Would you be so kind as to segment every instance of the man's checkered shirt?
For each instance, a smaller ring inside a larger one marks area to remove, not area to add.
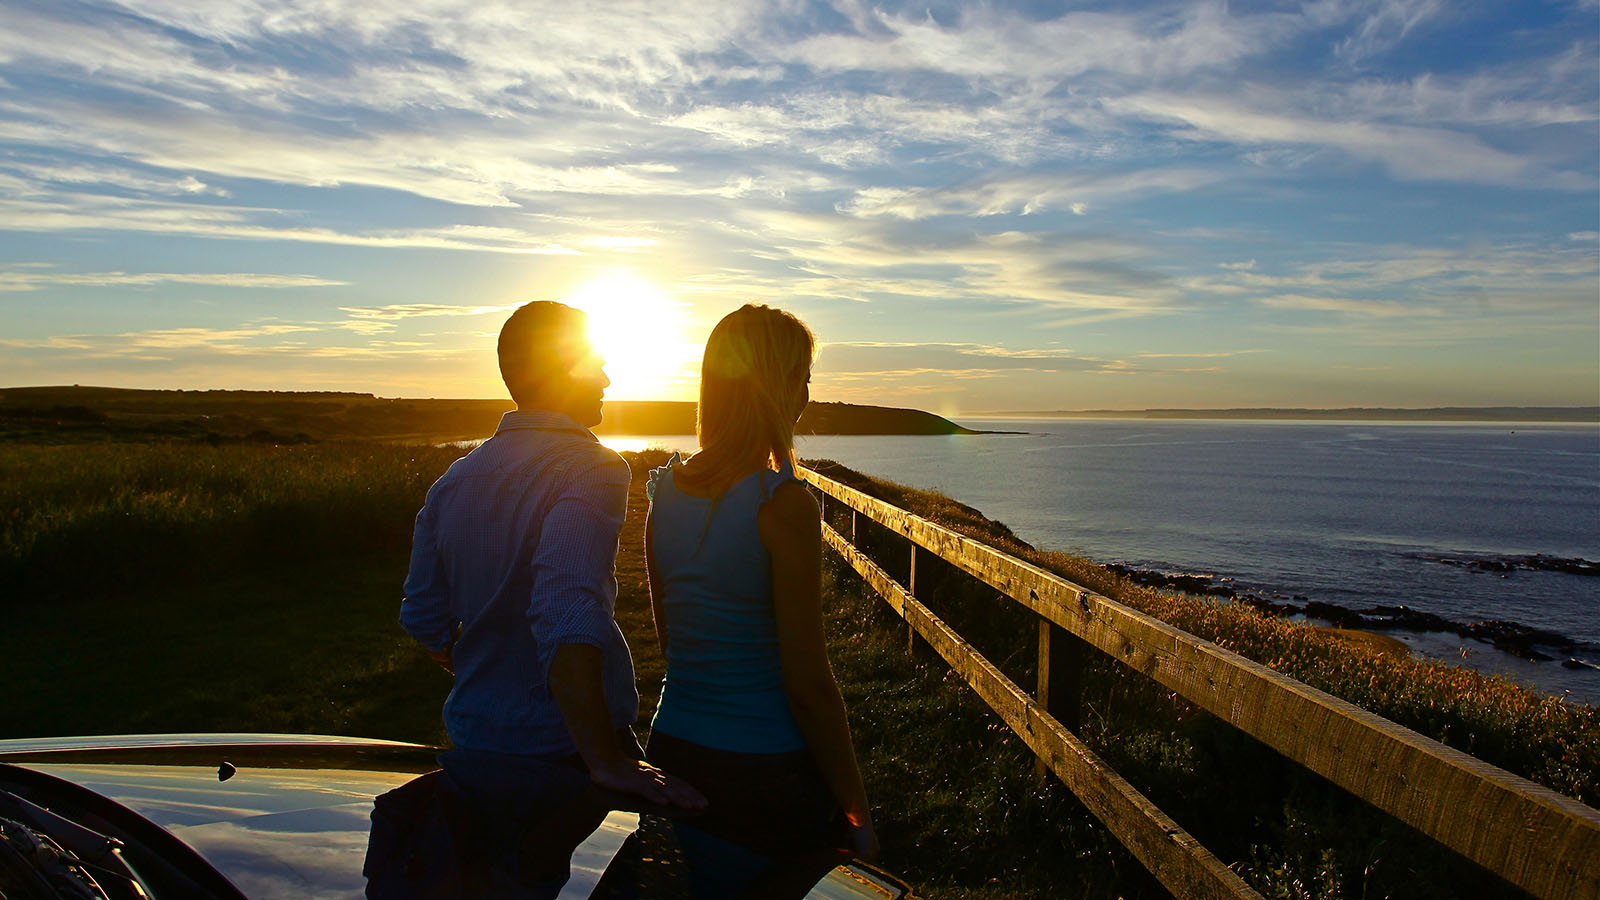
[[[614,619],[616,592],[614,565],[631,476],[626,462],[570,418],[556,413],[520,410],[506,413],[493,437],[458,461],[431,487],[416,520],[413,549],[399,620],[406,631],[432,651],[453,645],[454,685],[443,710],[450,740],[459,748],[558,757],[576,750],[546,681],[556,647],[577,642],[602,650],[604,687],[613,725],[633,725],[639,702],[630,652]]]

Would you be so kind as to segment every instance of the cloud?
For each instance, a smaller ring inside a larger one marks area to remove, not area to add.
[[[746,211],[742,217],[760,237],[762,260],[773,267],[772,275],[724,275],[723,281],[749,291],[781,291],[789,295],[861,300],[886,297],[917,298],[951,304],[1018,305],[1119,311],[1153,314],[1185,306],[1177,281],[1151,264],[1154,248],[1119,236],[1008,230],[977,234],[922,230],[890,219],[856,219],[769,209]]]
[[[1380,0],[1359,23],[1353,33],[1339,42],[1335,50],[1337,55],[1349,61],[1358,63],[1397,46],[1417,27],[1434,18],[1447,7],[1441,0]]]
[[[346,286],[348,282],[314,276],[247,273],[126,273],[122,272],[74,273],[36,271],[0,271],[0,292],[32,291],[53,286],[149,286],[167,283],[248,288],[285,288],[335,286]]]
[[[1134,358],[1141,359],[1224,358],[1243,355],[1275,352],[1269,349],[1257,348],[1226,351],[1196,352],[1188,353],[1138,353],[1133,355]]]
[[[1199,294],[1248,298],[1259,305],[1283,309],[1320,310],[1388,317],[1400,315],[1482,317],[1510,312],[1576,312],[1593,305],[1594,280],[1599,264],[1592,248],[1561,245],[1510,244],[1446,248],[1396,246],[1366,247],[1341,243],[1317,249],[1328,258],[1249,268],[1227,267],[1224,273],[1189,277],[1181,281],[1185,290]]]
[[[199,348],[223,352],[245,351],[245,343],[260,338],[315,331],[317,326],[301,324],[257,324],[235,328],[216,329],[193,327],[147,330],[114,334],[85,334],[63,335],[32,339],[0,339],[0,346],[21,350],[43,350],[76,351],[75,355],[110,357],[147,357],[152,353]],[[251,353],[262,349],[256,346]]]
[[[580,251],[515,228],[461,224],[427,228],[344,231],[326,227],[272,223],[285,217],[284,211],[264,208],[126,198],[84,193],[59,193],[43,199],[36,196],[0,196],[0,230],[43,233],[73,231],[126,231],[252,241],[286,241],[372,248],[423,248],[538,255],[575,255]]]
[[[1445,313],[1440,308],[1396,301],[1359,299],[1338,297],[1318,297],[1289,294],[1278,294],[1260,298],[1256,302],[1261,305],[1274,308],[1352,313],[1382,317],[1417,316],[1439,316]]]
[[[1594,177],[1573,172],[1546,172],[1534,159],[1493,148],[1470,134],[1451,130],[1357,121],[1315,118],[1286,112],[1259,110],[1221,96],[1198,94],[1187,95],[1153,92],[1108,101],[1109,106],[1128,115],[1184,125],[1176,134],[1195,140],[1223,141],[1245,145],[1309,145],[1337,149],[1357,159],[1381,164],[1395,177],[1410,180],[1445,180],[1521,186],[1538,185],[1578,190],[1592,185]]]
[[[814,35],[773,51],[778,57],[824,71],[936,72],[1001,83],[1036,82],[1050,83],[1095,71],[1129,74],[1174,76],[1227,65],[1262,49],[1261,29],[1276,27],[1273,20],[1260,17],[1230,19],[1220,5],[1207,3],[1139,14],[1072,12],[1045,21],[985,5],[964,7],[950,25],[937,21],[920,6],[904,15],[877,8],[856,7],[853,33],[838,32]]]
[[[178,176],[168,173],[138,171],[125,166],[118,166],[101,163],[49,163],[9,162],[0,164],[0,169],[8,169],[35,182],[49,182],[68,185],[100,185],[159,195],[209,195],[227,197],[230,192],[206,183],[193,175]]]
[[[374,307],[340,307],[340,310],[357,319],[388,321],[419,317],[475,316],[510,311],[516,309],[515,305],[496,306],[492,305],[464,306],[437,304],[417,303],[413,304],[400,304]]]
[[[59,360],[104,360],[194,362],[210,359],[256,358],[263,361],[283,359],[389,360],[421,356],[431,358],[483,352],[476,349],[441,347],[431,343],[408,341],[375,341],[351,345],[331,344],[282,339],[286,335],[328,334],[327,323],[259,323],[230,328],[187,327],[143,330],[108,334],[74,334],[22,339],[0,339],[0,346],[19,353],[48,354]]]
[[[1173,168],[1125,172],[1092,173],[1043,171],[1020,176],[1010,175],[979,179],[957,187],[902,188],[879,187],[860,189],[848,200],[839,204],[838,212],[857,217],[891,216],[911,220],[947,215],[984,217],[1005,214],[1031,215],[1052,210],[1066,210],[1078,216],[1087,213],[1090,201],[1103,204],[1147,193],[1170,193],[1187,191],[1218,181],[1221,174],[1194,169]]]
[[[828,376],[876,374],[962,373],[968,375],[1004,372],[1098,372],[1127,369],[1129,364],[1121,361],[1079,356],[1062,350],[1014,350],[978,344],[950,343],[925,343],[840,342],[824,344],[820,349],[814,371]]]

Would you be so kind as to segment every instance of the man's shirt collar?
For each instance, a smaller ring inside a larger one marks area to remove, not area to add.
[[[531,430],[568,432],[586,437],[591,440],[598,441],[591,431],[564,414],[546,410],[519,410],[505,412],[496,430],[496,434],[514,430]]]

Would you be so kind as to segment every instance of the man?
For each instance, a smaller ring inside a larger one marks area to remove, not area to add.
[[[500,373],[518,408],[504,415],[494,436],[455,464],[431,487],[416,520],[412,557],[399,621],[455,678],[443,715],[455,751],[442,757],[446,771],[472,785],[491,784],[530,760],[584,770],[594,785],[641,796],[652,803],[699,809],[706,801],[693,787],[642,762],[630,728],[639,711],[631,654],[613,617],[616,592],[614,565],[631,476],[627,464],[587,430],[600,422],[603,391],[610,383],[587,340],[585,314],[556,302],[533,302],[516,310],[501,330],[498,348]]]

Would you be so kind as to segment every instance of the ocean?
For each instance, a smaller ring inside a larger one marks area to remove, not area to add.
[[[1154,572],[1210,575],[1221,585],[1299,607],[1316,601],[1351,610],[1401,606],[1461,625],[1492,621],[1562,634],[1576,643],[1571,653],[1534,642],[1532,649],[1550,659],[1538,662],[1500,651],[1487,640],[1447,631],[1387,630],[1421,654],[1509,676],[1582,702],[1600,703],[1600,668],[1563,666],[1568,657],[1600,664],[1600,577],[1537,567],[1555,560],[1600,561],[1600,427],[1581,425],[1099,419],[960,419],[967,427],[1024,433],[941,436],[809,436],[798,441],[802,458],[828,458],[874,476],[944,493],[1004,523],[1033,545]],[[691,450],[692,436],[636,438],[634,442]],[[1516,564],[1538,553],[1534,568]]]

